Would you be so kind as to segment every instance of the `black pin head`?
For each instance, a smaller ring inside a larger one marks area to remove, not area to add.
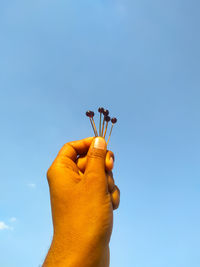
[[[114,125],[117,121],[117,118],[112,118],[111,121]]]
[[[105,116],[105,118],[104,118],[106,122],[109,122],[110,121],[110,117],[109,116]]]
[[[91,117],[91,111],[89,109],[86,113],[87,118],[88,117]]]
[[[109,111],[105,109],[104,108],[103,114],[104,116],[108,116],[109,115]]]
[[[99,113],[103,113],[104,112],[104,108],[103,107],[99,107],[98,111]]]
[[[94,112],[89,110],[86,112],[86,116],[90,118],[93,118],[94,116]]]

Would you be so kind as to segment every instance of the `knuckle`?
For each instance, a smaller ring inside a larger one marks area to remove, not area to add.
[[[69,147],[70,146],[70,142],[68,142],[64,144],[62,148],[65,149]]]
[[[98,149],[94,149],[91,151],[89,151],[88,156],[89,159],[102,158],[100,159],[105,158],[105,154],[103,150]]]
[[[59,155],[68,148],[69,144],[68,146],[68,143],[65,143],[61,148],[58,154]]]
[[[52,167],[50,166],[47,171],[46,176],[46,177],[49,182],[51,175],[52,171]]]
[[[55,174],[55,165],[54,167],[55,163],[51,163],[53,164],[48,168],[46,175],[46,179],[47,177],[48,182],[50,182]]]

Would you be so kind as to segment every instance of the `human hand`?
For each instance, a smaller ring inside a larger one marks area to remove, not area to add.
[[[94,267],[109,266],[109,243],[112,231],[113,221],[113,209],[118,208],[120,197],[120,192],[114,181],[112,174],[114,154],[106,149],[106,143],[104,139],[100,137],[94,138],[93,137],[65,144],[49,169],[47,175],[50,189],[50,193],[54,230],[54,234],[52,244],[43,266],[58,266],[73,267],[77,266],[88,267]]]

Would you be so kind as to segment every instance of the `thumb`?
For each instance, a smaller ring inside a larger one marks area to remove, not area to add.
[[[106,177],[105,166],[105,161],[107,149],[107,145],[105,139],[102,137],[96,137],[92,142],[87,155],[87,162],[85,171],[84,175],[87,180],[95,191],[102,191],[106,193],[108,189]]]

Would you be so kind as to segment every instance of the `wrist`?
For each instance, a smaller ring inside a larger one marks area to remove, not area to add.
[[[51,246],[44,262],[43,267],[75,267],[79,266],[84,267],[109,267],[109,246],[103,248],[99,246],[95,246],[91,244],[86,244],[80,241],[77,243],[72,242],[64,241],[60,238],[54,237]]]

